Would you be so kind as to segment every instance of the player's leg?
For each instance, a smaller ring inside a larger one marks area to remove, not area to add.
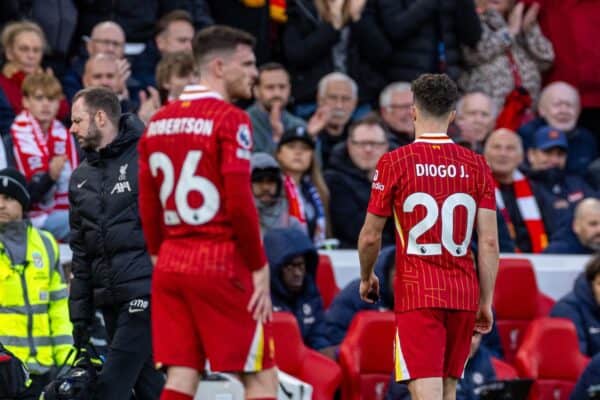
[[[152,336],[156,363],[167,368],[167,381],[160,398],[162,400],[192,400],[197,390],[199,374],[203,371],[205,360],[203,346],[195,326],[193,310],[194,306],[184,294],[191,289],[195,280],[187,275],[173,272],[164,272],[154,269],[152,285]]]
[[[265,400],[270,399],[275,399],[277,395],[278,381],[275,367],[253,373],[247,373],[242,375],[242,381],[245,387],[246,399],[261,399]]]
[[[454,400],[456,397],[456,388],[458,379],[462,377],[470,351],[475,319],[475,312],[456,310],[447,310],[447,317],[446,332],[447,330],[446,353],[444,359],[444,400]]]
[[[455,400],[456,398],[456,394],[457,384],[458,380],[454,378],[444,378],[443,381],[443,400]]]
[[[425,378],[417,379],[409,381],[408,386],[411,396],[411,400],[442,400],[443,390],[442,378],[434,377],[436,378]]]
[[[435,400],[441,400],[443,391],[442,381],[446,338],[444,316],[440,310],[432,309],[422,309],[406,312],[396,313],[396,321],[397,329],[394,348],[394,369],[396,381],[408,381],[408,386],[412,399]]]

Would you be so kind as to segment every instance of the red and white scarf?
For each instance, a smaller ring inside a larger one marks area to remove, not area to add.
[[[548,240],[544,225],[539,208],[528,181],[526,177],[519,171],[515,170],[513,174],[513,187],[519,211],[523,219],[530,238],[533,253],[541,253],[548,244]],[[495,196],[498,209],[508,226],[509,232],[513,240],[516,238],[514,226],[507,209],[496,181]]]
[[[32,219],[47,214],[56,209],[68,209],[68,184],[71,173],[78,165],[79,160],[73,136],[67,131],[63,124],[56,120],[52,122],[47,134],[43,132],[38,122],[28,111],[24,110],[15,118],[10,130],[16,162],[19,169],[29,182],[33,176],[39,173],[47,173],[49,169],[49,164],[53,157],[67,155],[67,160],[58,179],[53,187],[40,202],[32,205],[29,215]]]

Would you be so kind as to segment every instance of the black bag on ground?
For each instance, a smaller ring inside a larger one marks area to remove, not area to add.
[[[13,399],[17,397],[26,390],[29,379],[29,372],[22,362],[9,351],[0,343],[0,399]]]
[[[66,372],[62,373],[45,387],[39,400],[90,400],[94,399],[95,388],[98,369],[102,366],[94,361],[87,351],[85,349],[78,350],[76,355],[75,360]],[[70,359],[70,354],[66,359]]]

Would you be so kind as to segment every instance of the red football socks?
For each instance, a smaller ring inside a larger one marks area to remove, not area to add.
[[[168,389],[164,389],[161,395],[160,400],[193,400],[193,396],[183,393],[175,391]]]

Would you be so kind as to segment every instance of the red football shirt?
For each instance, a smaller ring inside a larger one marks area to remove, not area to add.
[[[394,216],[397,235],[395,297],[395,310],[399,312],[423,308],[438,308],[468,310],[477,310],[479,298],[479,287],[470,246],[478,208],[495,209],[494,185],[490,170],[482,157],[467,149],[454,143],[444,134],[424,134],[413,143],[386,154],[380,160],[373,180],[368,212],[383,217]]]
[[[165,106],[152,117],[139,144],[139,203],[144,232],[150,254],[159,254],[160,268],[187,272],[215,270],[230,274],[235,266],[232,261],[243,262],[236,250],[236,240],[231,220],[224,206],[225,196],[236,196],[236,193],[225,193],[223,176],[229,173],[247,174],[250,186],[250,160],[252,141],[250,121],[246,113],[221,99],[220,95],[202,86],[187,86],[180,99]],[[263,263],[264,253],[256,255]],[[259,228],[257,223],[256,232],[259,242]]]

